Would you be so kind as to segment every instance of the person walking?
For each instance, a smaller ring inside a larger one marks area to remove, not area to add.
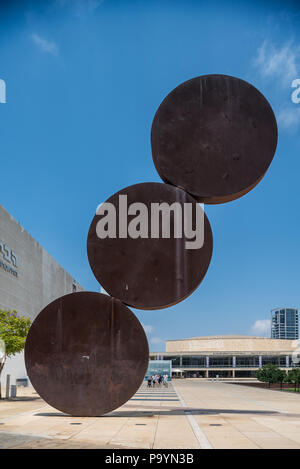
[[[152,377],[150,376],[148,376],[147,380],[148,384],[148,388],[151,388],[152,384]]]
[[[163,379],[163,385],[166,387],[168,387],[168,375],[166,374],[164,374]]]

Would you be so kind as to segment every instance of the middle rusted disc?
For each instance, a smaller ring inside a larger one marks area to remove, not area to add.
[[[184,191],[169,184],[155,183],[143,183],[128,187],[115,194],[107,200],[115,209],[115,217],[113,208],[107,220],[107,229],[111,231],[110,235],[102,240],[97,233],[97,225],[103,217],[99,215],[95,216],[91,224],[88,235],[87,246],[88,258],[95,277],[106,291],[126,304],[136,308],[145,309],[159,309],[173,305],[181,301],[194,291],[203,279],[207,271],[211,259],[213,243],[211,228],[208,219],[195,199]],[[162,223],[160,223],[159,237],[153,237],[151,231],[154,220],[151,211],[155,205],[163,203],[168,207],[175,203],[179,205],[182,211],[182,237],[175,237],[173,212],[171,210],[170,236],[166,239],[162,234]],[[196,208],[202,212],[203,220],[198,220],[198,241],[204,233],[204,242],[202,247],[195,248],[197,244],[187,245],[192,238],[185,235],[184,222],[185,215],[187,221],[192,221],[194,230],[196,227]],[[144,207],[143,212],[146,216],[147,228],[143,220],[138,228],[142,233],[140,237],[132,238],[128,231],[130,224],[139,225],[136,217],[139,213],[137,203],[141,203]],[[114,218],[116,222],[116,230],[114,234],[113,223]],[[192,216],[189,220],[188,206],[191,210]],[[128,211],[135,215],[125,215]],[[147,229],[148,237],[144,237]],[[126,208],[124,205],[126,197]]]

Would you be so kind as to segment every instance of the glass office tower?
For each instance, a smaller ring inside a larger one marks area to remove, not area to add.
[[[292,308],[283,308],[281,309],[275,309],[271,311],[271,338],[280,339],[285,339],[294,340],[299,338],[298,321],[298,309]]]

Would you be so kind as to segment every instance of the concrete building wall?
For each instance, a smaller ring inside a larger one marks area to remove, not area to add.
[[[56,298],[73,291],[73,284],[76,284],[76,291],[84,290],[69,273],[64,270],[55,260],[4,208],[0,205],[0,309],[17,310],[19,314],[29,317],[32,321],[45,306]],[[15,358],[8,359],[2,374],[2,385],[8,372],[12,375],[12,385],[17,377],[24,378],[26,373],[23,354],[18,354]]]
[[[166,342],[166,352],[172,352],[176,353],[185,352],[233,352],[276,352],[293,352],[297,346],[293,340],[273,339],[259,337],[243,336],[210,336],[208,337],[198,337],[189,339],[177,340],[171,340]]]

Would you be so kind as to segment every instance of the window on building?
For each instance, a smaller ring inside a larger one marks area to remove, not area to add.
[[[236,356],[236,367],[258,367],[259,365],[259,357],[257,356]]]
[[[279,356],[279,366],[284,367],[286,366],[286,356]]]
[[[209,359],[209,363],[210,367],[232,367],[233,363],[233,357],[231,356],[210,356]]]
[[[182,359],[182,365],[185,366],[204,367],[205,367],[205,357],[203,356],[183,356]]]
[[[172,365],[173,367],[177,366],[180,366],[180,356],[163,356],[163,360],[170,360],[172,361]]]
[[[271,364],[279,366],[279,356],[262,356],[262,365]]]

